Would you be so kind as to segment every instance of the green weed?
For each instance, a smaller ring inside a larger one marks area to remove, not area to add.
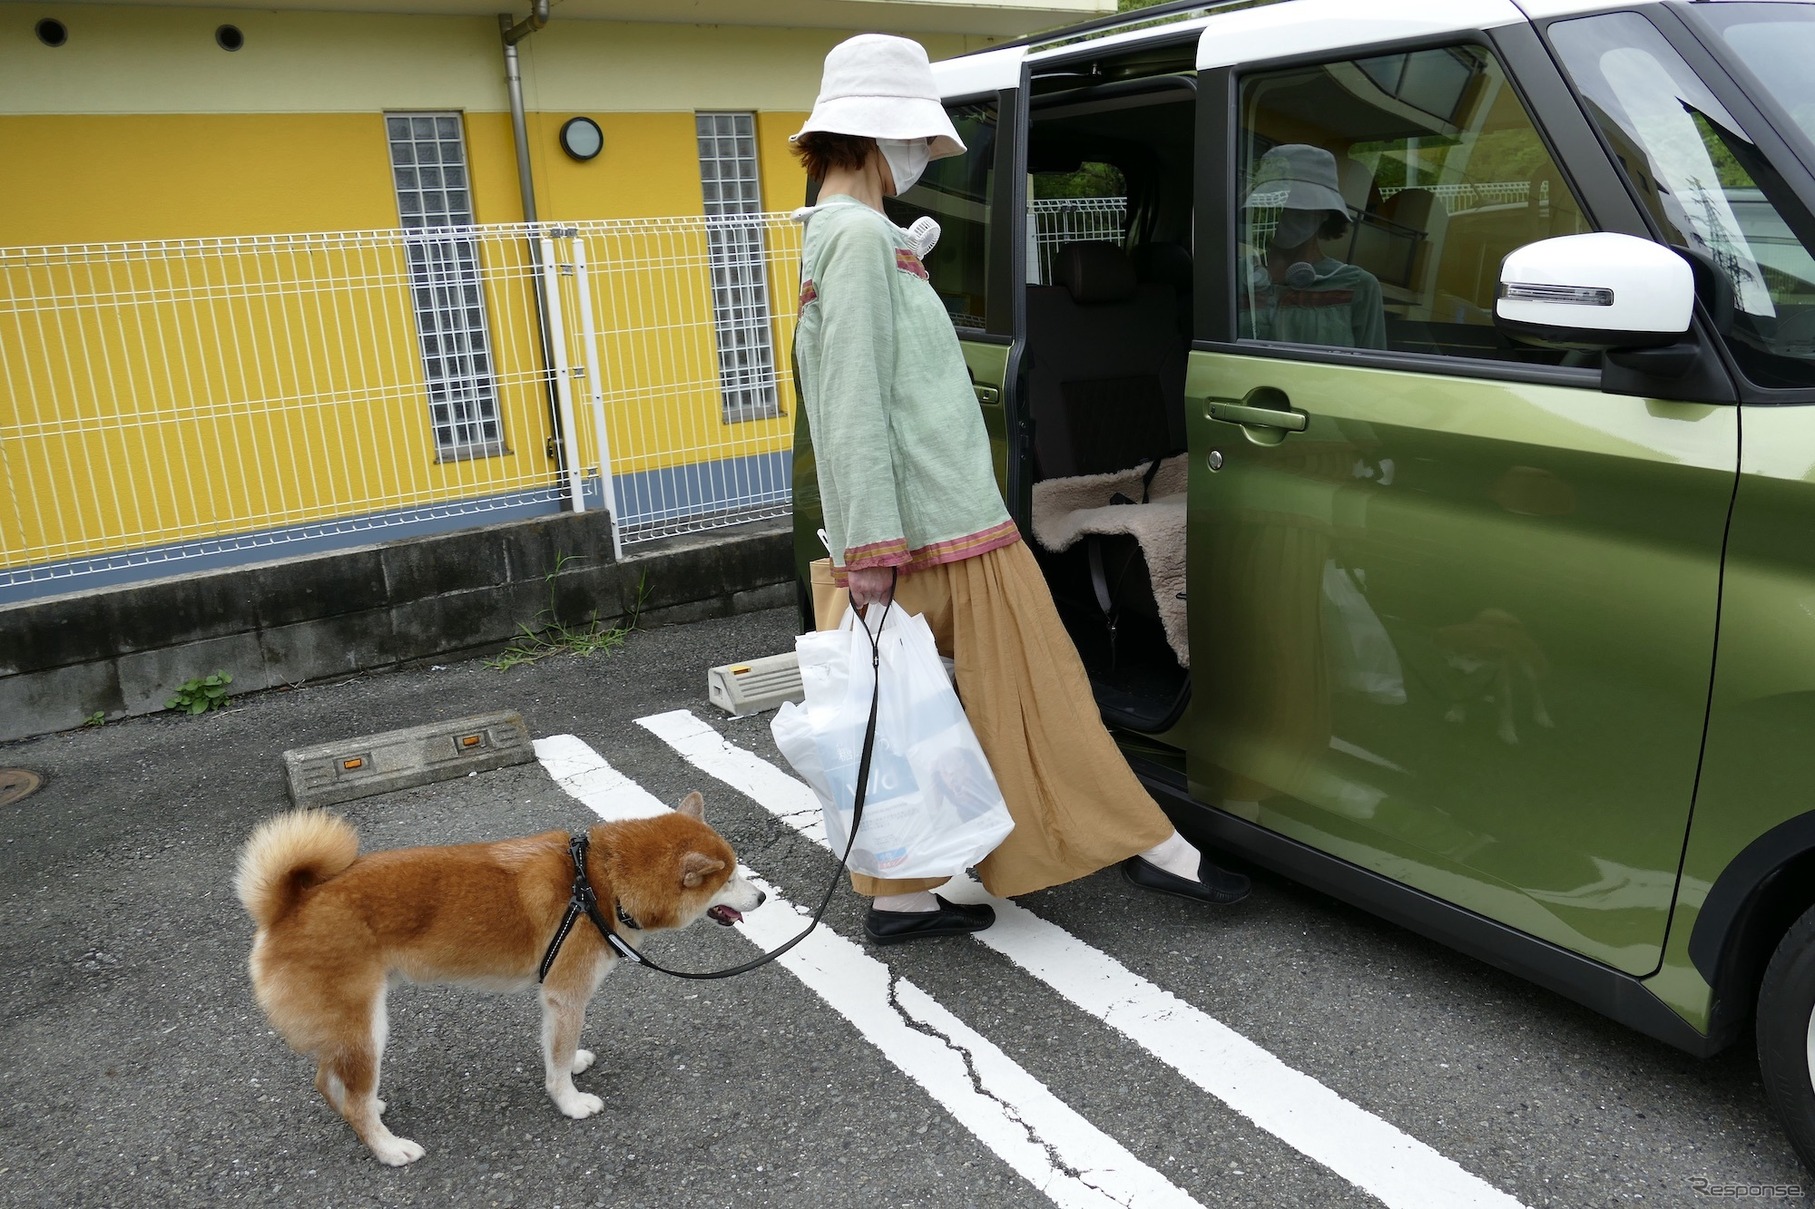
[[[556,579],[565,564],[578,556],[559,555],[555,570],[544,577],[549,589],[549,606],[538,612],[533,623],[519,623],[519,637],[494,658],[486,660],[486,666],[501,671],[536,662],[550,656],[567,653],[583,656],[606,654],[622,646],[637,625],[649,592],[646,573],[639,581],[637,596],[622,625],[607,628],[595,615],[584,623],[571,625],[560,618],[557,600]]]
[[[222,669],[205,677],[192,678],[178,686],[174,694],[165,704],[168,709],[195,715],[224,707],[228,697],[227,685],[232,681],[232,675]],[[96,715],[90,717],[90,724],[97,724]]]

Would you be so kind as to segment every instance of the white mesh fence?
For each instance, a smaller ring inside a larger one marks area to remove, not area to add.
[[[189,560],[239,561],[312,543],[459,526],[563,507],[596,507],[615,496],[623,542],[787,512],[793,392],[786,375],[799,229],[780,215],[730,219],[683,218],[533,227],[517,225],[0,249],[0,495],[0,594],[84,587],[97,572],[177,572]],[[558,341],[546,356],[538,320],[538,291]]]
[[[789,357],[796,317],[800,227],[783,214],[759,215],[582,223],[575,227],[597,319],[597,349],[587,351],[600,370],[592,382],[610,439],[620,530],[627,542],[783,514],[790,511],[794,393]]]
[[[1532,186],[1529,181],[1491,181],[1478,183],[1470,182],[1414,186],[1433,194],[1442,202],[1449,213],[1459,213],[1488,206],[1527,202]],[[1384,187],[1380,191],[1383,200],[1403,191],[1405,187]],[[1548,201],[1548,182],[1542,182],[1539,189],[1543,200]]]
[[[1123,242],[1127,212],[1126,197],[1079,197],[1070,198],[1039,199],[1030,203],[1031,229],[1038,269],[1037,282],[1047,284],[1053,282],[1053,259],[1059,247],[1066,243],[1089,241]]]

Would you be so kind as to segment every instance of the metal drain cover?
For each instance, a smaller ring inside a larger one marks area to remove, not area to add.
[[[10,805],[26,798],[42,786],[44,780],[40,774],[21,768],[0,768],[0,806]]]

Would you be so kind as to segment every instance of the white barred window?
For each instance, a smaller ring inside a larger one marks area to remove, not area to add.
[[[724,421],[732,422],[779,415],[772,328],[753,113],[697,113],[696,124],[712,284],[715,329]]]
[[[460,113],[387,113],[387,134],[412,284],[413,306],[429,394],[430,418],[440,455],[444,460],[504,453],[477,242],[469,230],[475,223]]]

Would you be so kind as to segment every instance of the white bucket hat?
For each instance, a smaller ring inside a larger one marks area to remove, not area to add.
[[[832,49],[826,57],[820,91],[808,121],[789,141],[815,131],[896,140],[929,139],[929,160],[962,154],[966,150],[943,106],[926,51],[912,39],[876,34],[853,36]]]
[[[1312,211],[1333,210],[1347,214],[1350,208],[1340,190],[1337,165],[1334,155],[1321,147],[1305,144],[1283,144],[1267,150],[1256,167],[1249,195],[1243,204],[1245,208],[1281,208]]]

